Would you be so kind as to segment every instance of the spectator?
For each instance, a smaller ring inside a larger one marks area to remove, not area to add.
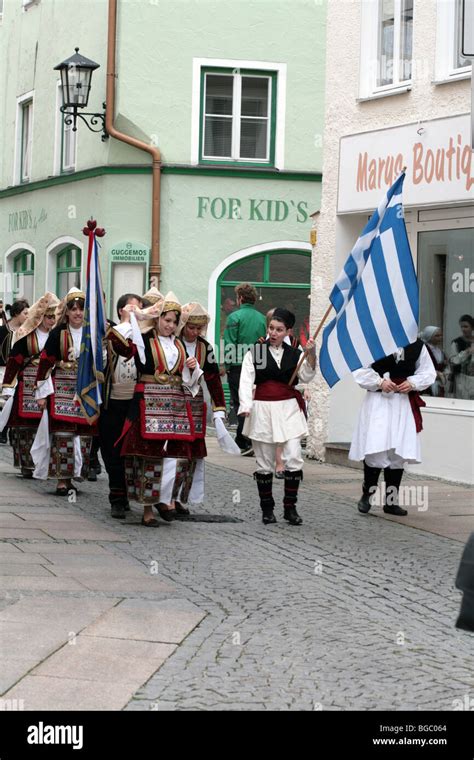
[[[451,375],[449,389],[450,393],[454,398],[469,399],[474,399],[474,337],[473,333],[474,321],[472,317],[466,314],[460,317],[459,323],[462,334],[452,342],[450,359]]]
[[[241,283],[235,287],[236,299],[238,309],[229,315],[224,333],[224,362],[227,373],[232,405],[237,416],[238,422],[235,441],[241,450],[242,455],[252,455],[253,451],[250,439],[243,435],[242,431],[245,419],[242,415],[238,415],[239,401],[239,385],[243,359],[248,349],[252,346],[262,337],[266,336],[266,321],[264,316],[254,308],[257,297],[257,292],[254,286],[248,283]]]
[[[448,365],[448,360],[442,348],[443,336],[441,328],[434,326],[428,326],[421,332],[419,336],[424,343],[432,360],[436,370],[436,381],[424,391],[424,395],[430,395],[436,397],[445,397],[446,369]]]

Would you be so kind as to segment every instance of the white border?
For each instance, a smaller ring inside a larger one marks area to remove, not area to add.
[[[212,272],[209,279],[208,296],[208,311],[211,316],[207,333],[207,338],[214,346],[214,337],[216,317],[216,289],[218,278],[226,268],[240,260],[259,253],[270,253],[275,250],[302,251],[312,253],[312,247],[310,243],[306,243],[299,241],[283,240],[285,241],[273,241],[268,243],[264,243],[239,250],[231,254],[221,261],[218,265]]]
[[[34,258],[34,272],[33,303],[35,302],[37,287],[37,273],[36,268],[37,260],[36,249],[32,247],[29,243],[23,242],[16,242],[9,247],[4,255],[3,285],[5,282],[5,277],[9,275],[13,277],[13,266],[12,264],[15,254],[25,250],[33,254]],[[4,301],[5,303],[12,299],[13,295],[12,291],[4,290]]]
[[[65,235],[55,239],[46,247],[45,266],[45,291],[56,293],[56,265],[53,259],[60,249],[68,245],[73,245],[81,250],[81,286],[85,279],[84,243],[71,236]]]
[[[277,105],[275,135],[275,169],[284,170],[284,155],[286,103],[287,64],[262,61],[255,61],[235,59],[193,58],[192,93],[191,140],[191,156],[190,161],[192,165],[199,165],[200,100],[200,91],[201,71],[202,67],[217,67],[233,69],[251,69],[277,72]]]
[[[32,115],[31,130],[32,134],[31,139],[31,170],[30,177],[28,181],[32,182],[33,154],[34,143],[33,138],[34,134],[35,100],[34,95],[35,91],[33,90],[18,97],[16,101],[16,122],[15,133],[14,156],[13,171],[12,175],[13,179],[13,185],[28,184],[27,182],[21,184],[20,167],[21,160],[19,161],[21,146],[21,115],[23,103],[30,100],[32,101]]]

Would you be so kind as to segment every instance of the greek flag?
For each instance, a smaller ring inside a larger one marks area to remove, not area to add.
[[[415,341],[418,333],[418,285],[404,220],[402,202],[402,189],[405,176],[403,172],[388,191],[372,216],[352,250],[342,271],[330,295],[330,301],[336,312],[336,317],[324,329],[320,360],[321,371],[330,388],[352,371],[362,367],[368,367],[374,362]]]
[[[89,245],[87,267],[87,283],[81,349],[78,365],[77,388],[76,397],[89,423],[93,424],[98,417],[102,400],[101,392],[104,375],[103,341],[106,330],[105,308],[98,256],[98,244],[94,233],[90,233],[89,238]]]

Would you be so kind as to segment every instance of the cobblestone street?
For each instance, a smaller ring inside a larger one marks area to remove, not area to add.
[[[10,515],[2,530],[2,553],[15,548],[15,558],[3,553],[2,563],[18,562],[19,553],[31,552],[32,570],[22,570],[19,586],[8,569],[2,580],[6,593],[0,616],[25,597],[51,597],[62,602],[72,597],[113,604],[176,605],[192,617],[181,637],[153,636],[153,621],[148,628],[150,641],[159,641],[161,659],[137,680],[128,679],[128,689],[110,708],[134,710],[263,710],[378,710],[451,710],[474,695],[473,635],[454,629],[461,596],[453,584],[463,546],[462,542],[372,516],[359,516],[353,501],[317,488],[319,464],[309,461],[298,507],[305,521],[301,528],[286,525],[277,507],[278,524],[263,527],[257,506],[255,484],[250,475],[217,465],[207,465],[207,506],[194,511],[236,518],[235,522],[174,522],[149,531],[140,527],[137,506],[124,524],[109,518],[105,477],[83,485],[76,505],[48,496],[51,506],[38,506],[34,531],[15,531]],[[137,574],[123,579],[102,564],[81,570],[76,586],[48,586],[49,579],[36,577],[28,586],[28,575],[58,574],[57,565],[45,564],[57,549],[75,551],[78,561],[90,564],[86,552],[106,551]],[[2,481],[15,479],[15,496],[2,499],[2,519],[10,512],[17,514],[52,491],[51,484],[22,481],[12,473],[9,448],[1,447]],[[80,640],[89,643],[92,636],[117,636],[109,653],[118,669],[143,636],[94,630],[94,624]],[[21,680],[14,678],[2,690],[4,697],[24,697],[29,687],[58,672],[48,668],[47,652],[36,656],[40,668]],[[50,512],[68,520],[68,513],[93,524],[97,533],[57,533],[44,542],[38,535],[44,513],[43,530],[53,532]],[[333,467],[335,483],[349,480],[360,481],[360,472]],[[277,504],[284,487],[276,480]],[[88,673],[76,675],[92,686]],[[130,637],[130,645],[116,639]],[[67,621],[66,630],[77,630]]]

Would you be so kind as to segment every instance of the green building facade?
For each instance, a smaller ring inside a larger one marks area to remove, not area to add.
[[[207,2],[160,0],[118,0],[116,106],[115,127],[160,149],[162,156],[160,262],[162,267],[160,290],[174,290],[181,301],[198,300],[211,311],[212,321],[208,337],[218,344],[227,313],[233,309],[233,285],[247,279],[257,286],[259,308],[264,312],[278,303],[294,308],[300,328],[309,312],[311,214],[319,209],[321,184],[324,75],[325,3],[312,0],[211,0]],[[79,121],[76,134],[63,122],[58,74],[53,67],[73,54],[74,48],[101,65],[93,74],[88,111],[100,111],[105,97],[107,35],[107,0],[4,0],[0,26],[0,180],[1,270],[0,293],[7,301],[20,295],[34,300],[50,289],[62,297],[72,284],[84,286],[85,242],[81,229],[92,215],[106,231],[100,254],[109,315],[113,317],[114,303],[122,292],[144,292],[148,286],[151,229],[151,156],[110,137],[104,142]]]

